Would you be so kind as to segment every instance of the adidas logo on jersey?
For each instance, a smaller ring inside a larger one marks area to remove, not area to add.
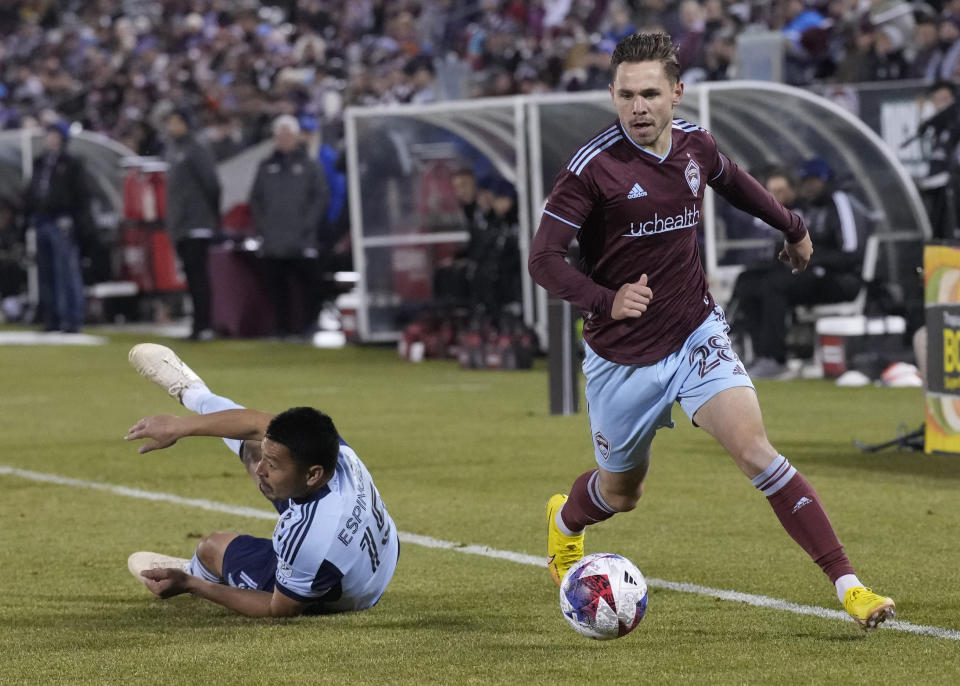
[[[813,501],[805,496],[802,496],[796,503],[792,509],[792,513],[795,514],[803,507],[811,503]]]
[[[636,182],[628,194],[627,199],[634,199],[639,198],[647,196],[647,192]]]

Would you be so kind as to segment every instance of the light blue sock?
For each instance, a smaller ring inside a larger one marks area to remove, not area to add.
[[[230,399],[213,394],[206,386],[197,384],[186,388],[181,397],[181,403],[188,409],[199,414],[209,414],[215,412],[232,409],[245,409]],[[223,439],[228,448],[239,456],[243,441],[236,439]]]
[[[213,574],[200,560],[197,554],[195,553],[190,562],[187,568],[187,573],[201,578],[214,583],[223,583],[223,579]]]

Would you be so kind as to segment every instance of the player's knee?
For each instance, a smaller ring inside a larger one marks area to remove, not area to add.
[[[230,540],[237,535],[230,532],[215,532],[200,539],[196,549],[196,553],[201,562],[210,570],[218,574],[222,564],[223,558],[226,547]]]
[[[206,566],[212,554],[213,543],[210,535],[201,537],[196,548],[196,555]]]
[[[769,442],[764,433],[760,433],[743,442],[732,454],[737,464],[746,475],[751,478],[763,472],[777,456],[777,452]]]

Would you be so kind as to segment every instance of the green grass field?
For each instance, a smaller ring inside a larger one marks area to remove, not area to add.
[[[615,642],[597,643],[575,636],[559,614],[557,592],[544,568],[406,542],[392,586],[376,608],[352,615],[286,620],[250,620],[187,596],[159,602],[127,573],[127,554],[144,548],[189,557],[200,535],[222,528],[270,536],[272,522],[93,488],[38,481],[10,468],[269,511],[236,459],[215,439],[193,439],[142,457],[121,436],[144,414],[184,410],[129,368],[125,353],[138,338],[114,334],[104,347],[0,347],[0,520],[0,684],[262,684],[266,683],[395,684],[855,683],[960,684],[960,641],[887,629],[865,636],[852,623],[658,588],[651,589],[648,614],[636,632]],[[545,547],[544,501],[593,464],[586,418],[548,416],[545,372],[465,372],[452,363],[403,364],[391,350],[361,348],[327,351],[289,345],[233,341],[174,347],[215,391],[248,406],[272,410],[310,403],[330,413],[369,468],[401,532],[539,556]],[[960,458],[891,451],[864,456],[851,441],[892,438],[900,422],[913,429],[922,419],[922,396],[917,389],[841,389],[826,381],[757,384],[771,440],[817,487],[862,579],[897,600],[899,621],[960,631]],[[638,509],[588,531],[587,551],[609,550],[630,557],[649,578],[738,591],[833,610],[839,609],[832,586],[781,529],[768,505],[706,434],[691,427],[677,406],[677,429],[659,434],[646,493]]]

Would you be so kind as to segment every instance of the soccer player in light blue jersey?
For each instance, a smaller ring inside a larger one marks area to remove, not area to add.
[[[133,553],[127,562],[131,572],[161,599],[189,592],[245,615],[257,617],[331,613],[366,609],[376,604],[393,576],[398,559],[399,543],[396,528],[363,462],[340,437],[330,417],[312,408],[297,407],[275,415],[245,408],[210,391],[204,383],[171,349],[155,344],[139,344],[130,350],[130,362],[142,376],[157,384],[197,415],[153,415],[140,420],[127,432],[126,440],[144,440],[139,453],[166,448],[185,436],[219,436],[237,454],[262,493],[272,502],[280,516],[270,540],[221,530],[202,538],[191,560],[147,552]]]

